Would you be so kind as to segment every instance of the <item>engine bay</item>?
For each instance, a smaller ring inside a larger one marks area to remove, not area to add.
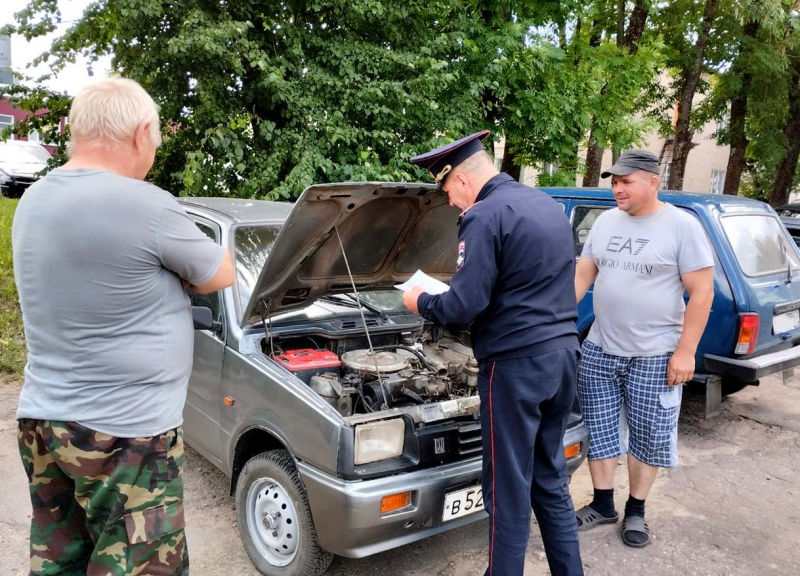
[[[469,346],[465,345],[459,335],[446,333],[439,327],[431,327],[416,335],[372,335],[371,348],[362,346],[370,343],[362,337],[342,338],[319,335],[280,339],[276,338],[272,344],[274,350],[265,350],[273,359],[302,380],[344,417],[381,412],[385,410],[427,405],[438,402],[477,397],[478,364]]]

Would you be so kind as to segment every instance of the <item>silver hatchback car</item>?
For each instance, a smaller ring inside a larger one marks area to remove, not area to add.
[[[237,280],[234,286],[214,295],[192,295],[196,331],[194,367],[188,390],[184,428],[189,445],[230,476],[242,539],[254,566],[266,576],[317,575],[325,572],[333,556],[365,557],[485,518],[480,483],[482,462],[477,369],[467,331],[452,331],[429,323],[402,307],[402,293],[392,287],[420,269],[445,282],[455,271],[458,213],[431,185],[402,183],[360,183],[311,186],[295,204],[215,198],[180,199],[201,230],[235,254]],[[571,474],[585,458],[588,434],[576,404],[563,445]]]

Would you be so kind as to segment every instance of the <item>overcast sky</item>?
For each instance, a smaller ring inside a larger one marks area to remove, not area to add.
[[[64,32],[72,25],[72,21],[79,19],[87,5],[91,4],[93,0],[60,0],[59,4],[62,14],[63,23],[59,25],[56,31],[47,37],[37,38],[28,43],[22,36],[11,36],[11,49],[12,67],[17,71],[35,77],[49,72],[49,67],[41,66],[35,69],[25,69],[26,65],[43,52],[49,49],[52,40]],[[60,91],[65,91],[72,95],[76,94],[80,89],[93,80],[106,76],[110,70],[110,58],[105,58],[93,64],[93,76],[88,76],[86,59],[79,58],[75,64],[70,65],[55,79],[47,83],[48,88]],[[27,6],[29,0],[0,0],[0,27],[6,24],[14,23],[14,14]]]

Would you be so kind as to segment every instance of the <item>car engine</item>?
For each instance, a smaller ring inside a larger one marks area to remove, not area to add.
[[[376,412],[387,409],[468,397],[477,395],[478,364],[472,355],[472,350],[455,339],[445,337],[437,340],[400,345],[392,344],[374,347],[372,351],[368,349],[355,349],[344,352],[339,356],[328,350],[288,350],[275,359],[295,373],[343,416]],[[306,358],[305,362],[292,364],[292,359]]]

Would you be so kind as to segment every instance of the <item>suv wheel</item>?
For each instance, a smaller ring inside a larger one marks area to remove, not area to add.
[[[265,576],[318,576],[325,573],[334,556],[320,548],[317,540],[306,493],[289,451],[283,450],[274,450],[257,455],[249,460],[242,471],[237,484],[236,495],[237,518],[240,532],[246,551],[256,568]]]

